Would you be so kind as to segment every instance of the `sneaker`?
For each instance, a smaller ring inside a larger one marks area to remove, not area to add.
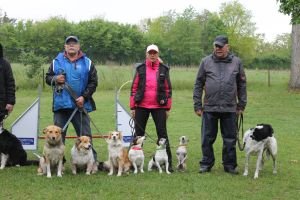
[[[238,170],[235,168],[225,168],[224,170],[225,172],[230,174],[235,175],[239,174]]]
[[[206,173],[211,171],[211,169],[207,167],[200,167],[199,172],[200,173]]]

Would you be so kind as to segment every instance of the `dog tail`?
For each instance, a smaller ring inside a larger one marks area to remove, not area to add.
[[[33,153],[39,160],[41,157],[39,154],[35,153]]]
[[[270,159],[271,153],[269,149],[267,149],[266,152],[266,156],[268,160]]]

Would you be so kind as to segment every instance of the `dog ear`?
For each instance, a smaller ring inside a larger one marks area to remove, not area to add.
[[[119,131],[119,137],[122,141],[123,139],[123,135],[121,131]]]
[[[79,146],[80,142],[81,142],[80,137],[77,137],[77,139],[75,139],[75,145],[78,146]]]
[[[43,129],[43,134],[46,134],[48,131],[48,127],[47,127]]]

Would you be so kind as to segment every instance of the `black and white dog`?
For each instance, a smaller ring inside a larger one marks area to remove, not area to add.
[[[154,155],[150,160],[148,164],[148,171],[151,171],[153,166],[156,166],[158,169],[160,174],[161,172],[162,174],[162,170],[161,165],[165,165],[166,172],[167,174],[171,174],[168,169],[169,167],[168,156],[166,150],[166,138],[160,138],[157,142],[157,147]]]
[[[1,157],[0,160],[1,166],[0,164],[0,169],[4,169],[7,166],[21,166],[36,165],[40,164],[38,160],[28,160],[27,158],[27,154],[22,145],[20,140],[13,134],[11,133],[7,130],[3,128],[3,121],[6,117],[8,115],[7,111],[3,112],[0,111],[0,153]]]
[[[22,145],[19,139],[14,135],[7,130],[3,128],[3,121],[6,115],[5,113],[0,113],[0,145],[1,161],[1,165],[0,169],[4,169],[6,165],[7,166],[17,166],[26,165],[27,161],[27,155],[25,150],[24,150]]]
[[[248,167],[250,156],[251,155],[256,155],[258,156],[257,160],[255,173],[254,175],[254,179],[258,179],[259,172],[263,167],[263,155],[266,150],[266,153],[267,157],[271,156],[273,161],[273,174],[277,174],[276,166],[277,144],[277,142],[273,134],[273,129],[271,125],[267,124],[259,124],[254,128],[252,128],[246,131],[243,138],[245,149],[244,149],[246,154],[244,176],[248,176]]]

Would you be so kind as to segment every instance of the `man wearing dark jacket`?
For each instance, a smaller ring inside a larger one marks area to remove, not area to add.
[[[3,58],[3,48],[1,44],[0,45],[0,113],[2,114],[7,112],[9,113],[13,111],[13,108],[16,101],[15,94],[15,82],[11,66],[9,62]]]
[[[217,136],[218,128],[218,121],[220,121],[221,134],[223,139],[222,162],[225,172],[232,174],[238,174],[237,168],[236,149],[236,117],[244,111],[247,102],[246,83],[246,76],[240,59],[229,52],[228,37],[221,35],[215,38],[214,44],[214,50],[212,54],[202,59],[195,83],[193,92],[194,108],[195,114],[202,117],[201,141],[202,153],[202,159],[200,162],[200,173],[210,172],[210,171],[214,164],[215,160],[213,146]],[[203,92],[205,97],[202,99]]]
[[[87,113],[96,110],[95,103],[92,96],[95,91],[98,84],[98,80],[96,68],[92,62],[80,49],[79,39],[75,36],[68,36],[65,41],[65,51],[58,54],[51,64],[47,73],[46,74],[46,83],[53,87],[53,102],[54,124],[62,128],[71,120],[76,132],[77,136],[86,135],[92,139],[91,134],[90,119]],[[65,144],[66,129],[63,133],[63,141]],[[95,160],[97,160],[97,155],[95,150],[93,149]],[[71,115],[75,113],[75,116]]]

